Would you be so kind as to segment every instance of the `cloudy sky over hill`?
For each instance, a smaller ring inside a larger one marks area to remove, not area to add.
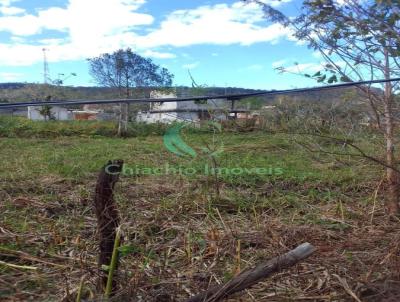
[[[107,52],[121,48],[130,47],[143,56],[150,57],[157,63],[169,69],[176,75],[174,84],[183,85],[190,85],[189,69],[198,83],[220,86],[236,86],[254,88],[277,89],[312,85],[312,82],[294,75],[281,75],[273,68],[284,65],[294,71],[301,70],[314,71],[318,69],[319,59],[312,51],[294,39],[290,31],[277,24],[272,24],[265,21],[261,9],[255,4],[245,4],[241,1],[215,0],[197,0],[193,1],[171,0],[0,0],[0,82],[15,81],[41,82],[43,77],[43,48],[47,49],[51,77],[55,79],[62,73],[67,75],[74,71],[78,76],[69,78],[65,83],[71,85],[94,85],[89,75],[86,59]],[[295,0],[284,0],[280,1],[264,0],[285,12],[288,16],[295,16],[299,9],[300,2]],[[296,61],[299,65],[293,66]]]

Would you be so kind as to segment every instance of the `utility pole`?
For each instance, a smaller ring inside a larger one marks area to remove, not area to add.
[[[49,49],[44,48],[42,49],[43,53],[43,74],[44,84],[48,84],[49,76],[49,68],[47,60],[46,51]]]

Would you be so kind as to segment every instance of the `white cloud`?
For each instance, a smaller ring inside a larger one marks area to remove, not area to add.
[[[0,6],[9,6],[13,3],[21,1],[19,0],[0,0]]]
[[[310,63],[296,64],[292,66],[288,67],[285,67],[285,71],[286,70],[290,72],[317,72],[322,70],[326,68],[327,63],[323,61],[322,61],[318,63]],[[333,63],[341,68],[345,68],[347,66],[345,61],[337,60],[333,62]]]
[[[259,42],[275,42],[282,38],[292,36],[291,30],[278,24],[273,24],[265,27],[263,20],[265,21],[263,13],[259,6],[255,4],[247,4],[240,2],[236,2],[232,5],[222,4],[203,6],[189,10],[178,10],[172,13],[161,23],[160,28],[145,36],[136,37],[138,45],[145,47],[152,47],[166,45],[178,47],[200,44],[209,44],[228,45],[233,44],[250,45]]]
[[[261,2],[272,6],[273,7],[277,7],[283,4],[288,3],[293,1],[291,0],[258,0]],[[342,1],[344,0],[340,0]]]
[[[157,51],[162,46],[179,47],[202,44],[228,45],[232,44],[249,45],[262,42],[275,43],[281,39],[294,40],[291,31],[278,24],[265,25],[263,13],[259,6],[253,3],[248,5],[238,1],[230,5],[222,4],[201,6],[194,9],[174,11],[161,21],[160,26],[152,29],[146,34],[137,34],[138,27],[145,29],[154,22],[154,17],[137,11],[147,0],[109,0],[105,1],[91,0],[70,0],[65,8],[55,7],[40,10],[33,14],[29,14],[0,16],[0,31],[8,31],[13,35],[12,42],[6,43],[0,43],[0,66],[27,65],[42,61],[42,47],[50,48],[48,56],[50,62],[82,59],[113,51],[119,48],[131,47],[138,52],[150,57],[163,59],[176,57],[174,53]],[[60,36],[55,39],[42,39],[30,45],[27,41],[32,41],[35,35],[47,30],[55,30],[60,32]],[[17,1],[7,0],[0,0],[0,4],[7,7]]]
[[[6,31],[10,32],[15,35],[20,36],[26,36],[33,35],[38,33],[40,29],[39,21],[38,18],[32,15],[25,15],[23,16],[10,16],[0,17],[0,31]]]
[[[101,53],[115,50],[121,47],[128,47],[134,45],[132,30],[138,26],[153,24],[154,18],[150,15],[135,12],[140,6],[144,4],[146,0],[110,0],[106,1],[88,0],[69,0],[67,8],[52,7],[39,11],[35,14],[25,14],[21,16],[8,16],[0,17],[0,31],[7,31],[13,34],[13,43],[0,43],[0,65],[29,65],[41,60],[43,47],[50,48],[49,61],[76,60],[98,55]],[[33,44],[28,44],[21,41],[21,36],[29,37],[42,32],[44,30],[56,30],[66,37],[62,39],[42,39]],[[1,4],[10,4],[10,1],[2,1]]]
[[[61,39],[54,38],[50,38],[48,39],[42,39],[38,41],[39,43],[48,46],[46,47],[51,47],[52,45],[56,45],[56,46],[64,42],[66,40],[59,38]]]
[[[18,36],[13,36],[9,39],[12,39],[10,40],[16,43],[21,43],[19,44],[25,43],[26,39],[22,37]]]
[[[182,65],[182,68],[192,70],[190,69],[194,69],[197,68],[200,64],[200,62],[193,62],[195,63],[186,64]]]
[[[265,68],[264,67],[264,66],[260,64],[254,64],[249,66],[245,69],[252,71],[259,71]]]
[[[162,59],[167,59],[176,58],[176,55],[172,53],[164,52],[159,52],[151,50],[147,50],[141,54],[146,57],[148,57]]]
[[[322,57],[322,55],[320,51],[314,51],[312,54],[313,57],[319,59],[323,58]]]
[[[279,60],[272,63],[272,67],[275,68],[277,68],[282,66],[288,61],[285,59],[281,60]]]
[[[323,69],[323,65],[320,63],[304,63],[302,64],[296,64],[288,67],[284,67],[285,71],[290,72],[296,73],[307,72],[316,72],[322,69]]]
[[[26,12],[26,10],[22,8],[11,6],[13,2],[17,2],[20,0],[0,0],[0,17],[1,15],[6,16],[10,16],[22,14]]]
[[[216,57],[220,55],[217,53],[212,53],[211,56]]]
[[[2,72],[0,72],[0,82],[10,82],[15,81],[19,79],[24,75],[20,73]]]
[[[25,13],[25,9],[20,8],[16,7],[5,6],[1,6],[0,9],[0,13],[4,15],[16,15],[20,14]]]
[[[42,48],[33,45],[23,44],[12,44],[14,45],[6,44],[0,44],[0,53],[2,54],[0,57],[0,64],[4,66],[26,66],[31,64],[34,62],[38,62],[42,60]]]
[[[45,29],[64,31],[68,31],[72,40],[86,40],[91,37],[99,37],[124,32],[136,25],[150,25],[153,21],[153,16],[145,14],[140,14],[133,12],[144,2],[141,0],[111,0],[107,1],[87,0],[83,1],[79,0],[69,0],[68,8],[51,7],[47,9],[38,11],[37,15],[27,14],[18,17],[14,16],[0,17],[0,30],[8,31],[16,35],[33,35]]]

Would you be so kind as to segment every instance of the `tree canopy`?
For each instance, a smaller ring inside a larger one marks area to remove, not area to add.
[[[247,0],[247,2],[256,2],[262,6],[267,18],[292,29],[295,37],[301,41],[305,41],[313,49],[319,52],[325,61],[325,65],[313,75],[304,74],[304,76],[314,78],[319,82],[328,82],[382,79],[388,80],[383,85],[383,92],[375,93],[370,87],[361,85],[357,87],[364,92],[366,101],[370,104],[370,111],[378,128],[384,134],[386,158],[374,158],[373,160],[386,167],[386,177],[388,185],[387,206],[389,214],[396,215],[400,212],[400,177],[397,150],[399,142],[395,138],[399,124],[399,106],[395,97],[399,90],[399,83],[391,83],[391,78],[400,76],[400,2],[388,0],[304,0],[300,14],[294,18],[290,18],[261,0]]]
[[[107,53],[103,54],[98,57],[88,59],[90,66],[89,72],[96,82],[101,85],[109,87],[113,87],[121,89],[125,88],[128,89],[134,87],[168,87],[172,85],[173,75],[165,68],[163,68],[153,62],[151,59],[145,58],[135,53],[129,48],[125,50],[120,49],[112,53]]]

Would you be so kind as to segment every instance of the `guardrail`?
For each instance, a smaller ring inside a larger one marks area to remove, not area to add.
[[[43,106],[48,105],[52,106],[59,105],[65,106],[72,105],[103,104],[138,103],[172,102],[177,102],[198,101],[224,99],[233,102],[250,97],[259,96],[267,96],[298,93],[317,91],[320,91],[370,84],[375,84],[400,81],[400,78],[393,78],[391,79],[385,79],[364,81],[352,82],[330,85],[317,87],[293,89],[262,91],[253,93],[239,94],[216,95],[212,96],[201,96],[178,98],[162,98],[164,99],[156,98],[120,99],[98,100],[79,100],[57,101],[34,102],[4,103],[0,104],[0,109],[5,108],[15,108],[31,106]]]

